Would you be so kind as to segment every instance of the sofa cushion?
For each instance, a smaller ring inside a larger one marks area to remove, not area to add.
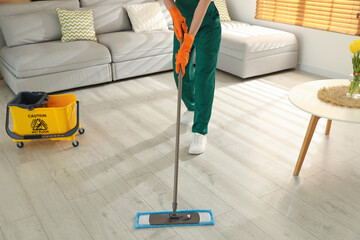
[[[6,4],[1,6],[0,11],[0,16],[6,16],[20,14],[25,13],[36,12],[46,10],[54,10],[58,7],[66,9],[74,9],[79,8],[79,2],[74,0],[68,1],[70,0],[65,0],[61,1],[40,1],[28,2],[12,4]]]
[[[158,0],[156,1],[160,3],[160,6],[164,17],[167,23],[168,27],[168,28],[172,28],[173,24],[173,22],[170,14],[163,0]]]
[[[132,31],[125,31],[121,32],[104,34],[98,36],[99,43],[103,44],[110,49],[111,54],[113,62],[120,62],[130,60],[138,59],[146,57],[156,56],[157,55],[171,53],[173,49],[173,31],[167,30],[159,31],[141,33],[136,33]]]
[[[96,34],[102,34],[112,32],[123,31],[132,29],[131,24],[125,9],[122,4],[104,4],[106,5],[87,6],[89,7],[80,8],[85,10],[88,9],[92,9],[93,11],[94,20],[95,26],[95,30]]]
[[[134,31],[138,33],[141,32],[146,32],[162,30],[168,30],[167,23],[165,19],[161,10],[160,4],[157,2],[151,2],[147,3],[135,4],[125,5],[125,6],[132,25]]]
[[[258,58],[271,55],[298,50],[297,42],[296,38],[294,34],[278,30],[257,26],[246,26],[241,26],[231,31],[222,31],[222,38],[220,50],[221,53],[227,54],[236,58],[244,60]]]
[[[153,2],[156,0],[80,0],[80,3],[81,7],[85,7],[90,6],[101,4],[101,5],[108,4],[135,4],[149,2]]]
[[[7,46],[10,47],[19,45],[35,43],[40,42],[57,40],[61,38],[61,32],[58,18],[56,12],[53,10],[46,10],[48,11],[35,12],[23,14],[14,15],[6,16],[0,18],[0,24]]]
[[[57,8],[56,10],[58,14],[59,22],[60,22],[62,35],[61,42],[65,42],[81,40],[89,40],[97,42],[94,24],[93,12],[91,9],[87,10],[68,10]]]
[[[66,9],[74,9],[79,8],[79,3],[80,2],[71,0],[72,1],[48,1],[28,2],[24,3],[8,4],[1,5],[0,12],[0,16],[7,16],[25,13],[36,12],[46,10],[54,10],[54,12],[57,7],[60,7]],[[5,45],[5,40],[4,42],[2,31],[0,31],[0,48]],[[27,23],[22,23],[25,24]]]
[[[90,41],[79,41],[63,43],[59,41],[52,42],[40,43],[19,46],[11,48],[3,47],[0,51],[0,55],[2,63],[17,77],[22,78],[46,74],[72,70],[99,65],[106,64],[111,62],[111,57],[108,49],[103,45]]]
[[[235,31],[239,30],[242,26],[250,26],[250,24],[242,22],[236,21],[223,21],[222,23],[221,21],[222,31],[222,32],[227,31]]]
[[[218,10],[220,16],[220,20],[223,21],[231,21],[231,19],[229,15],[227,6],[226,1],[227,0],[214,0],[214,3],[216,7]]]

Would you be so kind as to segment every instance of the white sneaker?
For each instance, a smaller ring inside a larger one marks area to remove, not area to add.
[[[192,142],[190,145],[188,153],[191,154],[200,154],[204,152],[207,141],[206,135],[203,135],[198,133],[194,133],[193,137]]]
[[[182,114],[180,121],[181,124],[187,124],[192,122],[194,117],[194,111],[190,111],[188,110]]]

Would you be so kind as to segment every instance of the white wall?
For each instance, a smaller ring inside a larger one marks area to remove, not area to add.
[[[256,25],[287,31],[295,34],[298,40],[299,46],[299,69],[332,78],[348,78],[352,71],[352,64],[351,62],[352,54],[349,49],[349,44],[360,37],[330,32],[284,24],[266,21],[255,19],[256,5],[256,0],[227,0],[228,7],[231,17],[235,20],[241,21]]]

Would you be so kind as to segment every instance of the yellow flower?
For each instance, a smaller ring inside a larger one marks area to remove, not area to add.
[[[355,54],[356,52],[355,48],[353,44],[350,44],[350,51]]]
[[[350,51],[355,54],[356,53],[360,51],[360,39],[358,40],[353,40],[355,41],[351,44],[350,45]]]
[[[356,40],[354,40],[354,43],[356,47],[358,50],[359,52],[360,48],[360,39]]]

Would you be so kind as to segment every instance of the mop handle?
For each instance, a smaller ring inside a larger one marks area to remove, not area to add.
[[[174,175],[174,179],[173,200],[172,206],[173,212],[173,216],[176,216],[177,202],[178,182],[178,174],[179,158],[179,154],[180,134],[180,119],[181,109],[182,89],[182,81],[183,75],[181,67],[180,68],[178,78],[178,88],[177,109],[177,114],[176,129],[176,133],[175,154],[175,160]],[[180,40],[180,48],[183,42],[183,38],[181,39]]]

